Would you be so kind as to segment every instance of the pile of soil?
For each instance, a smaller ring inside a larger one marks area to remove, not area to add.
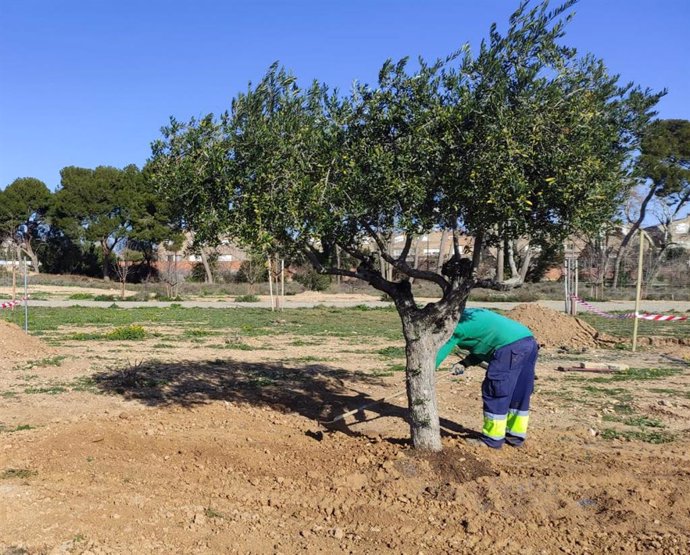
[[[596,329],[578,318],[535,304],[522,304],[509,311],[509,317],[527,326],[534,334],[540,345],[547,348],[562,348],[570,350],[592,348],[597,346],[598,333]]]
[[[41,358],[54,354],[54,350],[49,347],[39,339],[26,334],[21,328],[14,324],[0,320],[0,367],[6,363],[21,360]]]

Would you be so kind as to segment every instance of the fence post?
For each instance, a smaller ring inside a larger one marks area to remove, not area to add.
[[[640,227],[639,232],[639,245],[638,268],[636,291],[636,297],[634,315],[633,331],[632,350],[634,353],[636,350],[639,320],[638,316],[639,312],[641,296],[641,290],[643,275],[643,262],[644,240],[644,232]]]
[[[28,270],[26,257],[24,257],[24,325],[25,333],[29,334],[28,333]]]

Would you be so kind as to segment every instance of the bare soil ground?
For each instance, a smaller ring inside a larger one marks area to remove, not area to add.
[[[542,345],[528,443],[524,448],[495,451],[465,443],[481,428],[480,368],[471,369],[463,376],[437,375],[444,452],[426,457],[409,449],[404,395],[361,412],[332,429],[316,423],[404,388],[403,373],[380,372],[380,349],[400,346],[369,339],[358,344],[343,338],[304,339],[285,335],[243,339],[244,350],[218,350],[218,339],[164,339],[170,328],[161,327],[159,337],[137,342],[66,341],[54,348],[0,320],[0,554],[76,553],[488,553],[647,553],[682,554],[690,552],[690,350],[684,345],[648,346],[639,353],[604,348],[585,323],[520,306],[513,315],[528,320]],[[556,371],[586,361],[626,363],[634,370],[616,375]]]

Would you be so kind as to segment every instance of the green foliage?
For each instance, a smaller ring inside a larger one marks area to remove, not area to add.
[[[254,284],[260,282],[264,282],[268,281],[268,270],[266,260],[261,257],[251,256],[251,257],[241,262],[240,267],[235,276],[235,280],[239,283],[245,283]]]
[[[104,339],[111,340],[141,340],[146,338],[146,331],[142,326],[132,324],[127,326],[116,328],[109,333],[105,334]]]
[[[32,477],[37,475],[37,471],[29,469],[24,469],[8,468],[3,471],[0,475],[0,479],[8,479],[17,478],[24,479]]]
[[[76,293],[71,295],[67,298],[70,300],[90,300],[94,299],[94,295],[90,293]]]
[[[307,289],[313,291],[324,291],[328,289],[331,283],[331,279],[329,275],[322,274],[313,269],[308,269],[308,270],[296,273],[293,279],[302,285]]]
[[[257,296],[252,294],[249,294],[245,295],[240,295],[236,297],[235,298],[235,302],[239,302],[250,303],[259,302],[260,300],[261,299]]]
[[[421,59],[414,68],[406,60],[384,62],[376,86],[358,85],[345,97],[317,82],[303,89],[291,73],[274,63],[261,81],[233,99],[231,110],[216,120],[211,115],[182,124],[173,118],[153,146],[152,176],[168,199],[184,210],[184,218],[203,240],[212,241],[225,232],[260,253],[307,259],[319,272],[359,277],[396,300],[412,295],[404,282],[391,282],[373,255],[378,250],[398,276],[432,281],[444,292],[435,320],[454,320],[473,283],[467,261],[454,260],[443,273],[412,269],[407,262],[411,238],[438,227],[475,236],[474,248],[527,235],[545,251],[575,229],[593,229],[613,214],[626,189],[622,169],[632,149],[637,147],[635,130],[648,120],[650,108],[660,97],[636,88],[618,86],[616,77],[608,75],[603,62],[591,56],[578,57],[575,51],[560,44],[572,0],[549,12],[546,1],[531,8],[524,2],[512,16],[505,35],[494,26],[474,57],[466,47],[430,64]],[[396,257],[389,254],[386,241],[401,231],[407,239]],[[397,306],[415,306],[408,298]]]
[[[605,439],[620,439],[628,441],[633,440],[654,444],[661,444],[673,442],[676,436],[667,432],[641,430],[643,431],[622,431],[611,429],[604,429],[600,435]]]
[[[387,357],[400,358],[404,358],[406,354],[404,347],[387,347],[382,349],[377,350],[376,353],[382,356]]]

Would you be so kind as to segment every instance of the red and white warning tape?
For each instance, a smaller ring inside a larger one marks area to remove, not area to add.
[[[12,301],[0,303],[0,309],[13,308],[19,305],[24,302],[28,298],[21,298],[23,299],[18,299],[14,301]]]
[[[683,321],[688,320],[688,316],[676,316],[670,315],[650,314],[644,313],[642,314],[637,314],[637,318],[646,320],[655,321]]]
[[[618,314],[613,314],[605,312],[599,309],[585,301],[578,296],[572,295],[571,298],[573,300],[587,309],[587,310],[605,318],[620,319],[634,318],[636,314],[632,313]]]
[[[653,321],[685,321],[690,318],[687,316],[681,316],[657,314],[639,313],[611,314],[598,309],[577,296],[573,295],[570,297],[576,302],[586,308],[587,310],[603,317],[620,319],[629,318],[635,318]]]

